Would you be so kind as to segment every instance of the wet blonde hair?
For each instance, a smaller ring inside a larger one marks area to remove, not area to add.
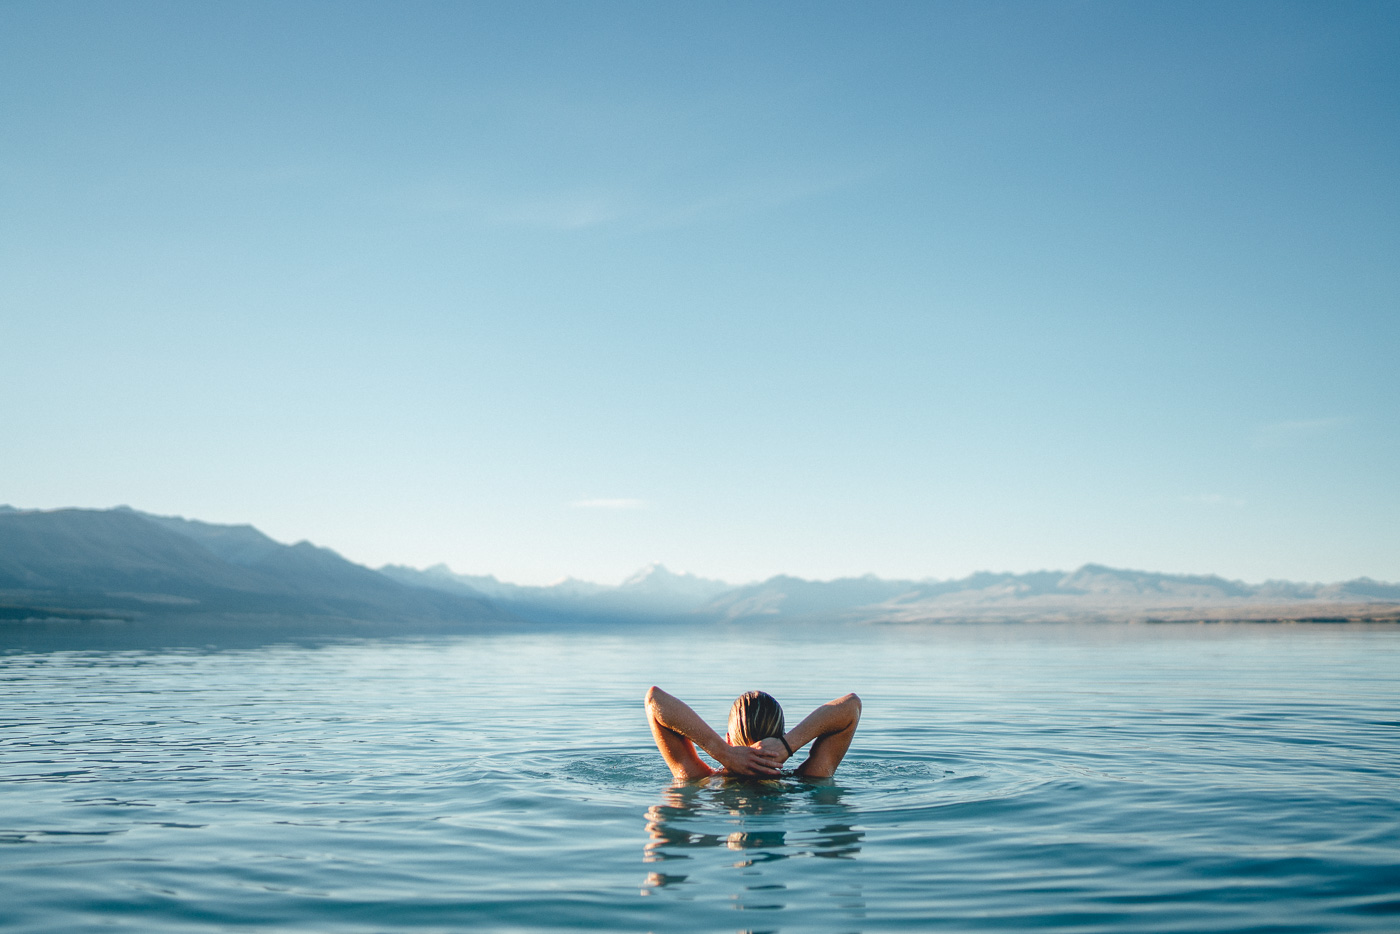
[[[754,690],[740,695],[733,703],[729,716],[729,727],[730,739],[733,744],[746,746],[768,737],[782,737],[785,733],[784,713],[780,704],[770,695],[765,692]]]

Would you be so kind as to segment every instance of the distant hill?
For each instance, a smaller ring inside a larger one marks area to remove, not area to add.
[[[0,621],[31,619],[94,619],[135,620],[159,617],[321,619],[444,627],[510,617],[485,598],[406,585],[309,543],[281,545],[250,526],[228,526],[144,514],[131,509],[26,511],[11,509],[0,510]]]
[[[1278,581],[1252,585],[1213,576],[1172,575],[1088,565],[1071,572],[979,573],[957,580],[887,580],[870,575],[822,582],[782,575],[740,587],[651,565],[615,587],[569,579],[548,587],[520,586],[486,576],[458,575],[442,564],[424,570],[392,565],[374,571],[310,543],[281,544],[248,525],[222,525],[125,509],[21,510],[0,506],[0,625],[36,620],[146,620],[181,621],[369,623],[395,631],[453,630],[489,622],[580,623],[633,622],[750,623],[852,622],[910,624],[938,622],[1096,620],[1400,620],[1400,585],[1361,579],[1335,584],[1308,584]]]
[[[1214,576],[1176,575],[1117,569],[1091,564],[1072,572],[1044,571],[1019,574],[982,572],[953,581],[890,581],[868,576],[817,583],[783,576],[731,590],[697,610],[727,620],[791,618],[813,620],[902,623],[979,621],[1128,620],[1400,619],[1400,586],[1363,579],[1328,585],[1279,582],[1251,585]]]
[[[982,572],[951,581],[886,580],[872,575],[816,582],[782,575],[741,587],[672,572],[654,564],[615,588],[571,580],[548,587],[523,587],[484,577],[455,574],[442,564],[423,571],[393,566],[381,570],[399,581],[456,592],[485,594],[527,619],[658,619],[700,622],[873,622],[896,623],[1057,620],[1400,619],[1400,586],[1363,579],[1328,585],[1279,582],[1251,585],[1214,576],[1173,575],[1118,569],[1090,564],[1072,572],[1043,571],[1020,574]]]
[[[526,618],[554,622],[574,620],[663,619],[696,620],[701,607],[731,589],[729,584],[670,571],[660,564],[652,564],[615,587],[570,579],[546,587],[526,586],[504,583],[491,576],[458,575],[444,565],[437,565],[424,570],[392,565],[381,568],[381,572],[403,583],[457,593],[486,596]]]

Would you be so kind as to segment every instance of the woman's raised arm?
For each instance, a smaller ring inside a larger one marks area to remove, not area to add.
[[[699,717],[688,705],[656,686],[652,686],[647,693],[645,702],[649,725],[662,755],[676,778],[690,780],[714,774],[714,770],[701,760],[695,750],[697,745],[733,774],[767,776],[780,774],[777,767],[781,757],[755,747],[732,746]]]
[[[787,745],[794,753],[809,742],[815,741],[807,760],[797,769],[797,774],[807,777],[819,778],[830,777],[836,770],[848,750],[861,716],[862,704],[858,695],[851,693],[823,704],[785,735]],[[774,752],[782,759],[786,758],[787,750],[776,737],[762,740],[760,745],[765,751]]]

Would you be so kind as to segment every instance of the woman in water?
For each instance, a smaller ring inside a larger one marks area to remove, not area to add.
[[[815,741],[810,754],[794,774],[810,778],[825,778],[833,775],[849,747],[861,715],[861,701],[853,692],[818,707],[790,732],[785,732],[783,709],[773,697],[761,691],[749,691],[735,700],[730,712],[727,732],[723,738],[681,700],[653,685],[645,695],[648,720],[657,745],[676,779],[691,780],[713,775],[777,777],[784,762],[809,742]],[[713,769],[697,756],[697,745],[723,766],[721,770]]]

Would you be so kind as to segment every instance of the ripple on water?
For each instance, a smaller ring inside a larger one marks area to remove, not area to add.
[[[647,683],[685,674],[693,645],[655,633],[645,646],[611,637],[490,638],[181,654],[4,657],[0,699],[26,716],[7,718],[0,740],[0,849],[6,881],[0,927],[20,932],[280,930],[326,932],[489,930],[715,931],[1048,930],[1064,932],[1395,931],[1400,892],[1400,749],[1395,742],[1400,633],[1358,637],[1335,633],[1173,635],[1088,629],[1056,635],[933,633],[899,644],[789,642],[771,672],[786,700],[832,683],[857,688],[867,702],[860,734],[835,780],[670,782],[636,703]]]

